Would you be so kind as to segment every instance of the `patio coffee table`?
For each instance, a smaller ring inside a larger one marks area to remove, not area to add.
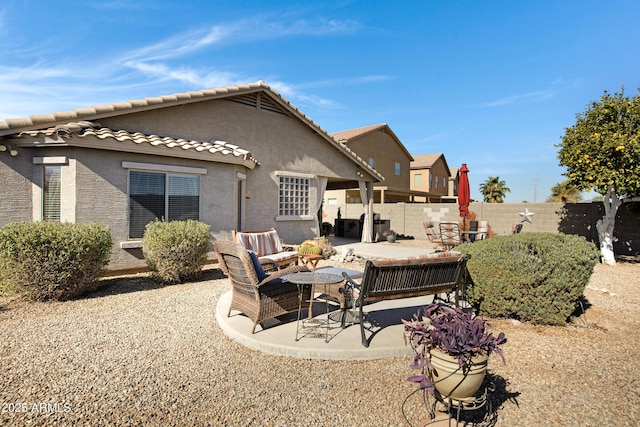
[[[305,286],[325,285],[325,293],[327,293],[326,286],[332,284],[340,283],[344,281],[343,277],[337,274],[323,273],[314,271],[312,272],[300,272],[289,275],[283,277],[283,279],[298,286],[299,296],[299,302],[297,318],[296,333],[295,341],[309,334],[314,337],[324,337],[326,342],[330,341],[329,326],[329,318],[328,301],[325,299],[326,315],[326,319],[301,319],[302,304],[303,296],[303,290]],[[324,333],[320,333],[320,329],[324,326],[326,328]]]

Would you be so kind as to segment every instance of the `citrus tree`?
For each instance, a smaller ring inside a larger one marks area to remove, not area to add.
[[[506,193],[511,191],[506,185],[505,180],[500,180],[498,176],[494,177],[490,176],[488,179],[479,186],[480,192],[482,193],[484,202],[489,203],[502,203]]]
[[[613,235],[617,210],[625,198],[637,196],[640,191],[640,93],[631,98],[624,96],[624,86],[619,93],[611,94],[605,91],[598,101],[592,101],[587,107],[585,112],[577,114],[576,124],[566,129],[560,143],[558,156],[560,165],[566,167],[565,175],[568,179],[568,183],[582,190],[594,190],[602,195],[605,212],[604,217],[598,220],[596,226],[600,242],[601,255],[605,264],[614,265],[615,261],[613,249]]]

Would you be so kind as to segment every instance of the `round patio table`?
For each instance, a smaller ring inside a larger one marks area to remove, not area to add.
[[[330,341],[329,326],[329,317],[328,302],[325,298],[326,312],[326,319],[306,319],[302,320],[302,327],[300,326],[301,322],[301,316],[303,293],[303,289],[305,285],[324,285],[326,294],[326,286],[332,284],[343,282],[343,277],[335,274],[324,273],[312,271],[313,272],[300,272],[289,275],[283,277],[283,279],[298,286],[299,298],[299,304],[297,317],[296,334],[295,340],[297,341],[304,336],[311,335],[314,337],[324,337],[326,342]],[[318,332],[323,325],[326,329],[324,334]]]

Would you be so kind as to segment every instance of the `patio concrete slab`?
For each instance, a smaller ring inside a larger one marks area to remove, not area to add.
[[[266,322],[263,329],[258,325],[255,335],[251,333],[253,322],[240,312],[232,311],[231,316],[227,317],[228,310],[231,300],[231,290],[221,296],[217,304],[216,318],[221,328],[229,337],[246,346],[269,354],[308,359],[339,360],[363,360],[405,355],[410,356],[412,352],[410,346],[405,345],[403,334],[404,330],[401,319],[409,320],[423,305],[432,302],[434,296],[429,296],[379,302],[364,306],[365,323],[372,331],[365,331],[368,339],[373,334],[369,347],[362,346],[359,324],[351,324],[342,330],[339,323],[341,312],[337,304],[331,302],[329,316],[331,318],[328,343],[324,337],[303,336],[296,342],[297,312]],[[324,300],[316,299],[313,306],[314,319],[326,319]],[[302,315],[305,319],[308,311],[303,308]],[[351,313],[348,313],[347,320],[351,320]]]
[[[333,360],[376,359],[394,356],[411,356],[412,350],[404,341],[404,330],[401,319],[409,320],[422,306],[433,301],[433,296],[428,296],[378,302],[364,306],[365,324],[371,329],[366,331],[366,336],[371,337],[369,347],[362,346],[359,323],[353,324],[341,329],[339,321],[341,312],[338,305],[332,302],[329,307],[331,321],[328,342],[322,337],[304,336],[296,342],[297,312],[267,322],[256,328],[256,333],[252,335],[252,321],[240,312],[232,311],[231,316],[227,316],[231,300],[231,290],[220,297],[216,309],[216,318],[223,331],[231,338],[246,346],[269,354],[287,356],[299,358]],[[332,238],[334,246],[340,254],[343,247],[353,248],[355,254],[367,258],[401,258],[434,252],[427,242],[424,248],[413,248],[383,243],[364,243]],[[325,302],[317,294],[313,307],[314,319],[327,319]],[[303,308],[302,315],[305,319],[308,311]],[[347,321],[352,319],[349,312]]]

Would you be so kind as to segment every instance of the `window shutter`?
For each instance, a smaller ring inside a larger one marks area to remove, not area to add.
[[[140,172],[132,171],[130,175],[130,238],[139,238],[143,236],[146,224],[156,219],[164,219],[165,213],[165,174],[159,173]]]
[[[199,220],[199,183],[200,181],[198,176],[192,176],[170,175],[168,179],[168,220]]]
[[[60,221],[60,199],[61,177],[61,166],[44,166],[43,201],[43,219],[46,221]]]

